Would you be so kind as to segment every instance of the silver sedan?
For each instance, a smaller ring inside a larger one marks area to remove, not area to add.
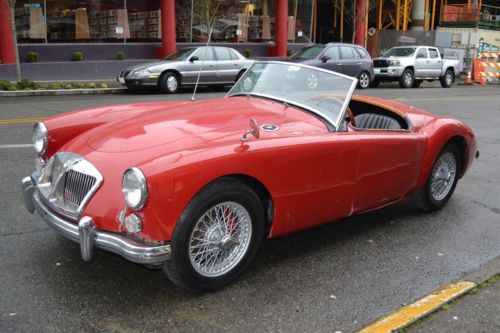
[[[176,93],[180,86],[184,86],[195,85],[200,72],[200,77],[199,84],[216,86],[221,87],[234,84],[245,71],[254,62],[247,59],[234,49],[226,47],[210,46],[208,47],[194,47],[181,49],[162,60],[130,67],[122,71],[116,79],[119,83],[129,88],[146,87],[144,86],[157,87],[164,93]]]

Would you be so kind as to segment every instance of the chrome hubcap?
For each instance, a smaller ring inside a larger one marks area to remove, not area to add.
[[[450,151],[440,156],[432,172],[432,176],[430,184],[430,188],[431,194],[434,200],[438,201],[443,199],[447,196],[451,189],[453,185],[456,175],[457,166],[455,157]]]
[[[449,75],[446,75],[446,81],[447,85],[451,85],[452,83],[452,78],[451,74],[447,74]]]
[[[367,74],[363,73],[363,75],[362,73],[359,79],[360,84],[361,88],[362,86],[363,88],[368,86],[369,84],[369,78]]]
[[[410,73],[407,73],[405,76],[405,82],[407,86],[411,85],[412,83],[412,77]]]
[[[220,276],[228,272],[236,266],[242,260],[250,245],[252,229],[251,220],[249,213],[243,206],[235,202],[224,202],[211,208],[203,214],[197,222],[192,232],[189,244],[189,254],[191,263],[196,271],[200,274],[207,277],[215,277]]]
[[[307,85],[309,89],[316,89],[318,85],[318,79],[317,75],[313,74],[309,74],[307,78]]]
[[[176,90],[178,85],[177,80],[178,79],[174,76],[172,75],[167,78],[167,86],[169,90],[170,91],[174,91]]]

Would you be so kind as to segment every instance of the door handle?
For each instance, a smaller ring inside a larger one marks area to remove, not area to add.
[[[337,65],[342,66],[342,63],[337,63]]]
[[[361,65],[363,63],[359,62],[358,61],[357,65]]]

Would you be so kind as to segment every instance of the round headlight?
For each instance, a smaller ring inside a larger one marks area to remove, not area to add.
[[[124,173],[122,181],[122,190],[127,206],[135,210],[138,210],[145,206],[148,196],[148,188],[146,179],[143,173],[140,169],[134,167],[129,169]]]
[[[33,131],[33,135],[32,139],[33,147],[36,153],[40,155],[42,155],[47,151],[48,141],[48,132],[46,127],[43,123],[39,122],[35,124]]]

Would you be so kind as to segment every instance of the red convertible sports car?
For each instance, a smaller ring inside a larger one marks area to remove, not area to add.
[[[161,267],[175,284],[187,290],[200,291],[219,288],[233,281],[252,261],[263,239],[276,237],[389,205],[414,195],[424,211],[438,210],[449,200],[457,183],[479,155],[473,133],[468,126],[458,120],[436,116],[412,107],[372,97],[352,97],[356,79],[332,72],[303,65],[277,62],[257,62],[245,73],[225,98],[193,102],[162,102],[109,106],[63,114],[50,118],[34,126],[33,143],[38,155],[35,172],[22,181],[26,206],[29,212],[37,211],[48,224],[67,238],[79,243],[83,260],[90,262],[96,249],[110,251],[136,263]]]

